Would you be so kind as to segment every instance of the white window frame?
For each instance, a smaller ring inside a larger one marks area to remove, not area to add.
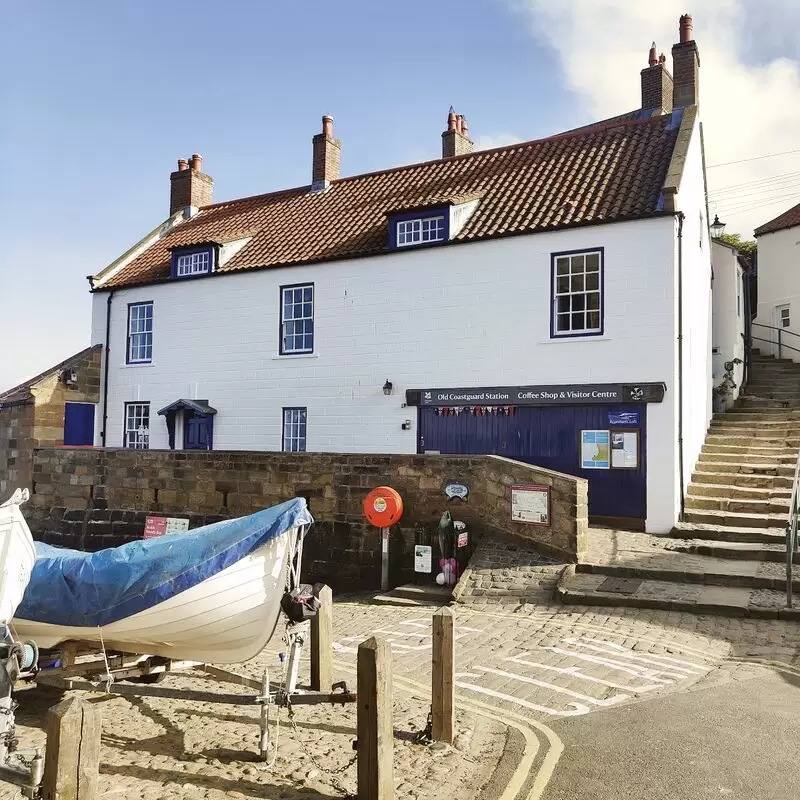
[[[309,354],[314,352],[315,327],[314,322],[314,305],[315,295],[313,283],[281,286],[280,299],[280,313],[281,317],[279,351],[281,355]],[[303,333],[297,333],[294,328],[294,323],[303,323]],[[310,301],[305,299],[306,290],[311,292]],[[299,347],[294,345],[299,336],[302,343]],[[306,339],[310,335],[310,346],[306,346]],[[306,312],[305,305],[310,305],[310,314]],[[293,327],[292,334],[288,333],[290,323]],[[287,316],[287,304],[291,311]]]
[[[551,325],[551,338],[591,336],[603,335],[604,289],[604,251],[600,248],[591,250],[559,253],[552,254]],[[559,327],[563,323],[567,323],[568,327]],[[583,327],[577,324],[582,320]]]
[[[306,452],[307,442],[307,407],[284,407],[282,413],[282,452]]]
[[[207,250],[200,251],[178,255],[176,261],[176,277],[185,277],[200,274],[206,274],[210,272],[211,268],[211,253]]]
[[[779,320],[781,328],[787,328],[791,327],[791,307],[788,305],[779,307]]]
[[[128,310],[128,318],[126,360],[128,364],[143,364],[152,362],[153,348],[154,306],[152,300],[147,302],[135,303],[130,304]],[[149,308],[149,318],[146,313],[142,315],[138,314],[141,310]],[[149,321],[149,327],[145,324]]]
[[[149,449],[150,415],[150,402],[126,402],[124,406],[123,435],[123,447],[129,449]]]
[[[396,247],[404,247],[433,242],[445,241],[445,215],[436,215],[397,221],[396,226]]]

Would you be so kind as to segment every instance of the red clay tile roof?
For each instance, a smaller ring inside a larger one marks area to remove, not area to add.
[[[755,229],[754,234],[758,236],[782,230],[800,225],[800,203],[767,223]]]
[[[252,235],[253,239],[217,271],[221,273],[380,254],[388,251],[387,212],[429,206],[466,197],[479,197],[479,206],[453,241],[460,242],[556,229],[572,225],[628,220],[658,214],[660,195],[675,144],[678,128],[667,115],[637,120],[610,121],[578,131],[496,149],[335,180],[325,192],[313,193],[308,186],[206,206],[101,284],[103,289],[161,281],[169,278],[170,249]]]

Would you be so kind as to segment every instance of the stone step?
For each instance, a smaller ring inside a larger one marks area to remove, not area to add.
[[[741,395],[737,401],[738,407],[751,410],[778,409],[783,409],[787,411],[794,411],[800,409],[800,403],[797,401],[782,400],[762,397],[753,397],[746,395]]]
[[[748,422],[738,423],[724,422],[711,422],[706,435],[717,437],[728,437],[737,438],[742,437],[781,441],[792,439],[800,441],[800,427],[781,424],[760,423],[756,424]]]
[[[448,604],[452,599],[452,587],[441,587],[437,585],[426,585],[407,584],[399,586],[388,592],[374,596],[371,602],[381,605],[390,605],[412,607],[440,606]]]
[[[774,543],[733,542],[721,542],[710,540],[677,540],[669,549],[674,552],[692,554],[731,560],[767,561],[782,564],[786,564],[786,550],[785,541]],[[800,564],[800,551],[793,553],[793,564]]]
[[[799,452],[789,447],[765,443],[757,445],[747,445],[725,444],[714,442],[704,444],[701,452],[706,452],[712,454],[722,454],[726,453],[736,455],[760,455],[789,456],[796,459]]]
[[[698,497],[765,500],[769,501],[774,500],[785,503],[788,508],[791,496],[791,487],[784,487],[776,489],[757,487],[740,486],[723,483],[700,483],[692,482],[688,488],[688,495]]]
[[[671,536],[681,539],[701,539],[705,541],[711,540],[721,542],[777,544],[781,545],[785,543],[785,532],[783,527],[769,528],[756,528],[728,526],[701,523],[679,522],[674,526]]]
[[[778,499],[752,499],[729,497],[714,497],[694,495],[690,493],[685,500],[685,509],[694,511],[711,510],[750,514],[780,515],[784,514],[788,516],[790,501],[789,497],[782,500]]]
[[[767,489],[791,489],[793,476],[781,475],[759,475],[719,471],[714,471],[713,467],[720,466],[714,463],[704,463],[701,469],[696,469],[692,476],[692,484],[724,484],[734,487],[747,487]]]
[[[768,420],[773,419],[785,419],[791,421],[800,420],[800,411],[775,408],[767,408],[760,410],[755,410],[742,407],[738,405],[734,405],[725,412],[719,412],[714,415],[714,419],[721,419],[725,418],[738,419]]]
[[[739,473],[747,475],[765,475],[782,476],[794,478],[795,465],[778,463],[764,464],[745,464],[731,458],[725,461],[700,461],[696,466],[698,470],[708,473]]]
[[[771,455],[744,453],[742,452],[737,453],[725,452],[721,453],[707,452],[704,447],[698,457],[698,463],[710,463],[719,462],[724,463],[734,460],[741,465],[758,466],[789,466],[794,467],[797,460],[797,453],[782,455]]]
[[[732,527],[779,528],[785,526],[787,515],[772,513],[739,512],[705,509],[693,509],[687,508],[684,516],[686,521],[692,522],[721,525]]]
[[[787,609],[785,592],[775,589],[755,589],[751,587],[721,586],[711,586],[700,584],[687,584],[680,581],[646,580],[633,579],[628,583],[620,582],[615,585],[607,583],[609,575],[578,573],[568,567],[559,581],[556,592],[559,600],[564,604],[618,607],[648,608],[679,612],[771,619],[783,619],[800,620],[800,608]],[[615,588],[623,591],[608,591]]]

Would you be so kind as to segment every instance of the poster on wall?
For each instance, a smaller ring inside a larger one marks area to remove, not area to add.
[[[638,444],[638,432],[634,431],[616,431],[612,433],[611,448],[611,466],[615,469],[634,469],[638,468],[639,447]]]
[[[159,537],[167,534],[187,531],[189,527],[189,520],[182,518],[168,518],[164,517],[148,516],[145,521],[145,525],[143,538],[146,539]]]
[[[511,487],[511,521],[543,525],[550,525],[550,487],[539,485],[522,485]]]
[[[610,432],[606,430],[581,430],[581,468],[586,469],[607,469],[611,468],[610,443]]]

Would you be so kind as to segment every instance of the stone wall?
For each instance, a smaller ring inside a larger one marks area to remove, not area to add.
[[[35,536],[54,543],[94,550],[141,538],[146,513],[189,516],[192,527],[230,516],[244,515],[299,495],[305,497],[317,522],[306,544],[306,577],[331,583],[336,589],[373,588],[379,583],[380,535],[363,520],[362,503],[370,488],[390,484],[402,494],[406,513],[391,535],[392,584],[397,584],[413,577],[413,546],[419,525],[434,533],[442,512],[449,508],[455,517],[467,523],[474,536],[490,531],[520,537],[533,543],[547,554],[572,561],[586,550],[587,520],[587,481],[494,456],[426,456],[196,451],[149,451],[59,448],[35,450],[33,497],[26,513]],[[537,526],[510,521],[510,486],[532,483],[551,486],[551,526]],[[465,501],[447,501],[443,489],[448,482],[465,483],[471,491]]]
[[[30,487],[32,463],[34,406],[30,403],[21,402],[0,408],[0,502],[6,500],[17,488]]]

